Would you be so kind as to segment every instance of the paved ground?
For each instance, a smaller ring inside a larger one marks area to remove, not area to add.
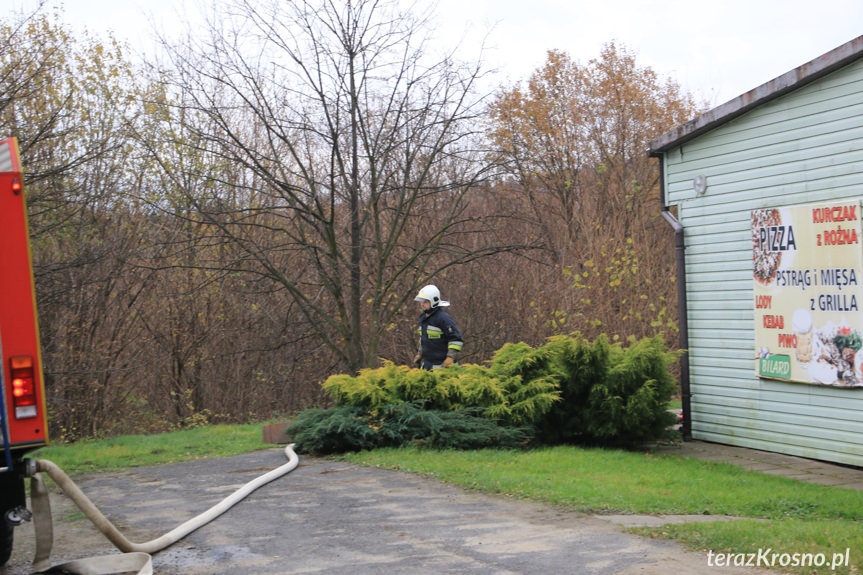
[[[303,457],[297,470],[258,491],[222,517],[153,557],[156,574],[221,574],[242,575],[312,573],[457,573],[461,574],[560,573],[608,574],[713,573],[763,573],[755,568],[708,568],[706,554],[687,551],[675,543],[646,539],[620,532],[623,525],[654,525],[698,519],[726,520],[722,517],[592,516],[470,492],[412,475]],[[240,456],[101,474],[82,479],[79,484],[131,540],[142,542],[154,538],[202,511],[249,480],[285,462],[281,450],[272,449]],[[863,471],[803,459],[701,442],[689,442],[662,450],[684,456],[725,461],[751,469],[856,489],[863,487]],[[111,545],[80,516],[64,496],[52,495],[56,525],[54,563],[80,557],[115,553]],[[0,575],[28,574],[32,552],[32,527],[18,528],[12,561]]]
[[[705,460],[727,462],[747,469],[823,485],[829,485],[856,490],[863,491],[863,469],[839,465],[787,455],[700,441],[690,441],[659,449],[663,453],[672,453],[687,457],[693,457]]]

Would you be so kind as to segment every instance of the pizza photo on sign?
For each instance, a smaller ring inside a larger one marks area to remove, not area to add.
[[[766,286],[772,284],[782,261],[782,250],[771,251],[769,242],[764,239],[766,229],[781,227],[783,223],[779,209],[752,210],[751,215],[752,220],[751,225],[753,248],[753,261],[754,279],[759,283]]]
[[[751,211],[751,227],[753,250],[753,269],[755,282],[763,286],[774,286],[777,277],[783,269],[791,269],[797,245],[794,229],[791,223],[791,215],[787,209],[760,209]]]

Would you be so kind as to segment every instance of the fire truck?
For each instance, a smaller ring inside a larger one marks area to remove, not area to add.
[[[0,140],[0,348],[3,354],[0,369],[0,425],[2,432],[0,455],[0,567],[8,561],[12,550],[14,527],[29,519],[30,513],[26,506],[25,478],[32,475],[30,460],[23,457],[26,453],[46,445],[48,441],[46,411],[33,277],[28,230],[25,190],[17,141],[14,137]]]

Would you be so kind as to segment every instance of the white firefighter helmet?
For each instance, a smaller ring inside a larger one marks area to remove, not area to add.
[[[439,306],[448,306],[450,302],[441,301],[439,289],[433,285],[426,285],[420,290],[415,298],[415,301],[421,301],[426,300],[431,303],[431,308],[435,308]]]

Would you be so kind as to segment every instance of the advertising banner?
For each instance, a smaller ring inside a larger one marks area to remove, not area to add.
[[[763,209],[751,211],[754,287],[756,371],[760,377],[824,385],[863,388],[863,325],[861,283],[863,279],[863,260],[860,201]]]

